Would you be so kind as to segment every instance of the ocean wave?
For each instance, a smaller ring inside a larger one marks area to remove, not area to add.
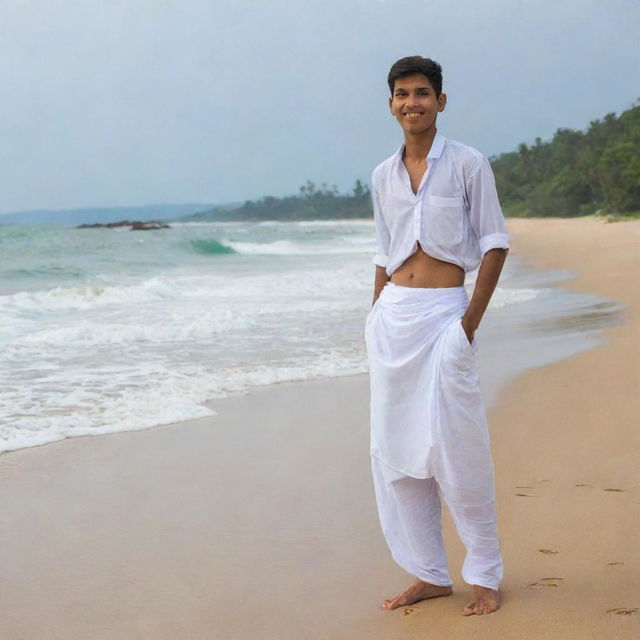
[[[194,251],[201,254],[210,255],[236,253],[236,251],[233,247],[214,239],[196,239],[189,242]]]
[[[228,308],[219,308],[214,311],[194,314],[186,314],[170,318],[161,316],[154,317],[152,313],[133,315],[130,321],[112,321],[108,324],[101,322],[100,318],[85,318],[83,322],[67,326],[40,327],[22,336],[14,338],[6,348],[3,357],[19,357],[24,360],[35,359],[46,348],[52,351],[68,349],[70,344],[75,349],[97,349],[119,345],[130,346],[146,344],[161,347],[173,344],[176,350],[182,345],[188,345],[212,340],[224,333],[235,331],[241,331],[259,327],[259,314],[240,314]]]
[[[202,367],[190,367],[172,372],[153,364],[141,365],[135,377],[140,380],[154,380],[154,384],[143,388],[133,386],[131,371],[123,372],[122,386],[111,383],[112,388],[106,391],[103,382],[97,376],[92,380],[84,378],[82,385],[74,385],[64,394],[39,390],[36,404],[17,387],[6,389],[0,402],[0,415],[8,416],[10,421],[0,425],[0,452],[36,446],[72,437],[139,430],[217,414],[203,403],[257,387],[277,383],[358,374],[367,371],[364,355],[334,350],[329,352],[309,357],[306,361],[283,362],[276,366],[258,365],[230,368],[212,372]],[[118,372],[113,370],[109,379],[117,378]]]
[[[22,291],[6,295],[0,297],[0,309],[6,312],[14,311],[37,312],[71,309],[85,310],[101,306],[120,305],[124,303],[137,304],[141,302],[175,297],[178,290],[177,284],[162,276],[156,276],[136,284],[128,285],[113,285],[83,284],[75,286],[60,286],[42,291]]]
[[[371,240],[368,244],[348,241],[344,244],[328,243],[295,242],[290,240],[279,240],[271,242],[242,242],[223,240],[222,242],[230,247],[237,253],[247,255],[335,255],[365,253],[372,252]]]

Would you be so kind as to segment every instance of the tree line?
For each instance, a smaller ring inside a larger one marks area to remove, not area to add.
[[[370,188],[358,178],[351,192],[340,194],[336,185],[328,186],[325,182],[318,186],[310,180],[300,187],[298,194],[279,198],[266,196],[258,200],[247,200],[242,205],[229,209],[217,208],[190,216],[189,219],[198,220],[239,221],[292,220],[368,218],[372,216]]]
[[[595,213],[640,215],[640,99],[632,107],[618,115],[609,112],[602,120],[593,120],[585,132],[566,128],[557,129],[551,141],[544,142],[538,137],[533,145],[520,144],[517,150],[490,157],[503,210],[506,216],[523,217],[571,217]],[[188,219],[239,221],[371,218],[372,214],[370,188],[358,178],[351,192],[340,194],[336,186],[323,183],[319,186],[310,180],[300,187],[298,194],[280,198],[268,196],[233,207],[220,207],[193,215]]]
[[[538,137],[533,145],[520,144],[518,150],[490,158],[501,202],[505,215],[521,217],[535,216],[546,217],[550,216],[571,217],[600,212],[604,214],[640,214],[640,99],[632,107],[618,115],[609,112],[602,120],[593,120],[585,132],[562,127],[556,131],[551,141],[545,143]]]

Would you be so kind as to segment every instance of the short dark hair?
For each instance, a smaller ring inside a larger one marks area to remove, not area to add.
[[[437,96],[441,95],[442,89],[442,69],[441,65],[432,59],[419,56],[408,56],[400,59],[393,64],[388,75],[388,83],[392,96],[394,91],[395,80],[401,77],[416,73],[424,74],[427,77]]]

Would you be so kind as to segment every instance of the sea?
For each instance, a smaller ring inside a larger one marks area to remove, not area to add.
[[[364,322],[372,304],[374,239],[372,219],[283,222],[170,223],[170,229],[132,231],[128,228],[79,228],[68,226],[0,226],[0,453],[45,444],[71,437],[144,429],[216,414],[207,403],[260,386],[292,381],[356,375],[368,372],[364,341]],[[576,274],[563,270],[534,270],[523,266],[521,257],[510,251],[495,294],[476,334],[481,362],[481,385],[489,407],[509,380],[521,372],[597,346],[605,339],[602,329],[624,321],[621,303],[568,290],[561,285]],[[468,273],[465,285],[471,297],[477,272]]]

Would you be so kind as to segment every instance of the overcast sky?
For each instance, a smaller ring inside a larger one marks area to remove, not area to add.
[[[558,127],[585,128],[591,120],[629,108],[640,95],[639,4],[638,0],[306,0],[297,3],[290,0],[0,0],[0,212],[34,209],[192,202],[225,202],[296,193],[307,179],[349,190],[357,177],[368,182],[374,166],[395,151],[402,141],[401,130],[388,111],[386,75],[396,58],[417,54],[436,59],[443,66],[448,105],[438,119],[439,132],[472,145],[487,155],[514,150],[520,142],[532,143],[537,135],[548,140]]]

